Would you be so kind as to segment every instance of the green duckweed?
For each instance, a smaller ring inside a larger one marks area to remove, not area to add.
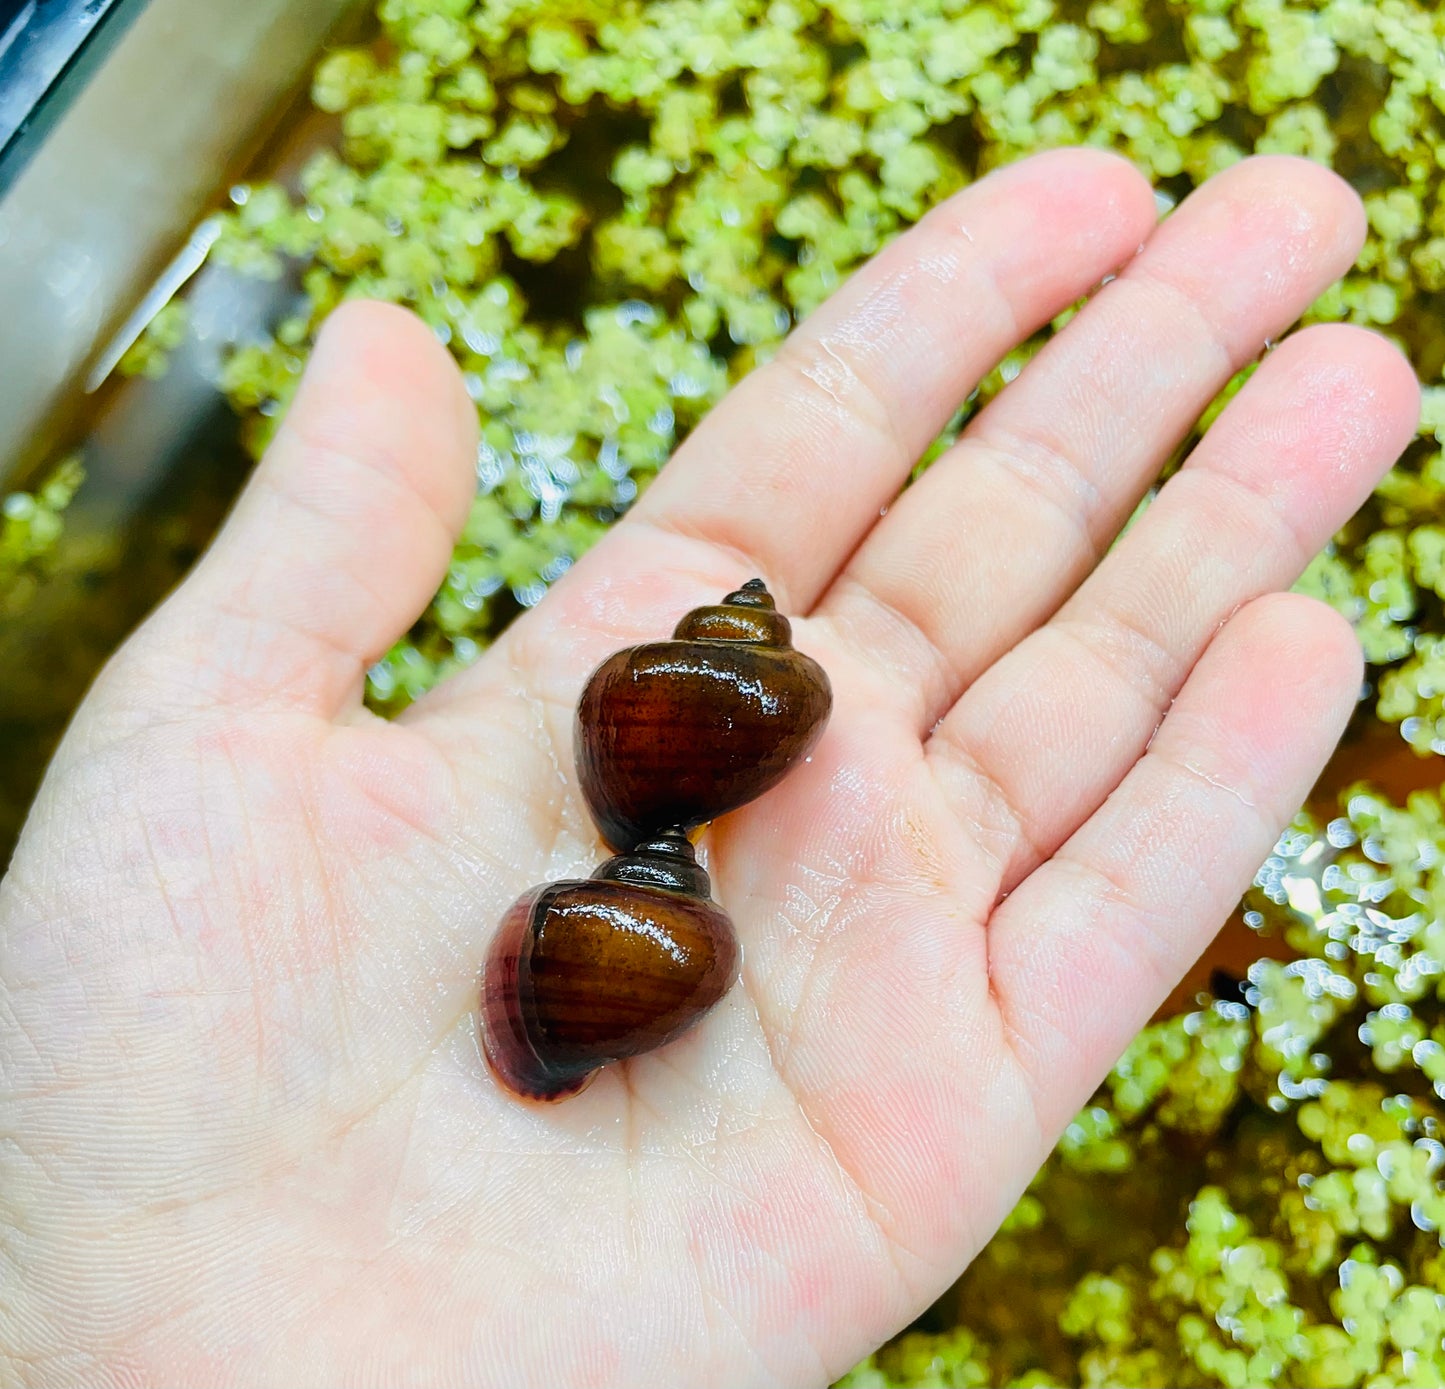
[[[55,466],[34,492],[17,491],[0,498],[0,615],[13,616],[29,604],[44,576],[62,534],[64,513],[85,477],[79,455],[68,457]]]

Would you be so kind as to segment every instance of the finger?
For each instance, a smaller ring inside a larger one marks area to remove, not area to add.
[[[613,649],[670,627],[682,610],[715,599],[757,574],[766,578],[783,611],[802,614],[897,491],[917,460],[979,378],[1021,338],[1068,305],[1140,244],[1155,218],[1152,194],[1140,175],[1118,158],[1088,149],[1038,155],[991,174],[940,206],[876,257],[795,331],[779,358],[745,378],[684,445],[630,514],[559,582],[535,612],[511,626],[482,662],[446,681],[409,712],[407,722],[428,727],[457,754],[483,764],[490,753],[469,738],[475,708],[520,685],[561,707],[570,707],[584,672]]]
[[[1297,595],[1270,595],[1247,606],[1222,629],[1185,685],[1152,745],[1101,809],[996,910],[988,928],[990,976],[1003,1021],[1032,1084],[1045,1123],[1060,1126],[1075,1110],[1212,937],[1322,769],[1355,703],[1361,678],[1360,650],[1346,621],[1324,605]]]
[[[1212,636],[1235,609],[1261,594],[1287,586],[1359,505],[1413,435],[1419,407],[1419,388],[1410,364],[1382,337],[1354,327],[1332,325],[1305,329],[1273,351],[1132,530],[1058,614],[980,677],[941,724],[928,746],[929,761],[997,863],[1003,893],[1044,859],[1103,801],[1143,750],[1188,672]]]
[[[1049,615],[1091,569],[1176,444],[1231,375],[1296,318],[1353,261],[1365,231],[1358,197],[1335,174],[1301,159],[1273,157],[1247,160],[1207,183],[1162,224],[1143,249],[970,425],[958,443],[902,498],[859,552],[819,610],[905,689],[917,691],[917,726],[926,730],[981,672]]]
[[[329,718],[360,699],[365,670],[417,619],[442,578],[475,488],[476,415],[451,358],[426,326],[409,312],[381,303],[355,302],[336,309],[323,328],[289,413],[219,536],[189,579],[149,624],[139,648],[144,660],[164,663],[172,697],[206,703],[240,703],[301,709]]]
[[[1154,203],[1147,181],[1126,162],[1099,151],[1078,149],[1049,152],[994,172],[941,205],[883,251],[793,333],[775,359],[739,384],[665,469],[628,521],[706,542],[728,555],[730,572],[763,574],[789,611],[805,611],[894,496],[916,462],[982,376],[1018,342],[1073,302],[1135,250],[1155,223]]]

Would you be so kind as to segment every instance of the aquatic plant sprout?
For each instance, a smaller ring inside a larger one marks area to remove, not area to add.
[[[0,499],[0,616],[14,616],[31,601],[61,536],[64,513],[84,479],[84,470],[78,456],[69,457],[56,464],[34,492],[13,492]]]
[[[1078,142],[1117,149],[1151,175],[1164,213],[1197,183],[1252,151],[1293,153],[1334,165],[1365,197],[1370,237],[1356,267],[1308,316],[1377,326],[1405,347],[1426,385],[1419,439],[1299,584],[1350,618],[1367,652],[1373,710],[1426,759],[1445,752],[1445,197],[1445,13],[1423,0],[623,0],[380,0],[380,42],[328,52],[313,76],[314,105],[337,118],[339,137],[289,184],[236,187],[213,258],[249,275],[295,279],[295,307],[267,337],[235,345],[221,381],[258,453],[286,411],[320,321],[346,297],[378,297],[413,307],[454,354],[482,421],[476,501],[444,583],[424,618],[369,674],[370,703],[393,712],[472,658],[624,512],[708,408],[867,257],[951,191],[998,165],[1042,147]],[[1263,956],[1191,1010],[1140,1033],[965,1279],[912,1331],[849,1374],[849,1385],[1437,1385],[1445,1381],[1445,1007],[1445,812],[1438,789],[1415,791],[1401,805],[1365,786],[1349,786],[1287,832],[1242,909]],[[131,350],[125,369],[154,374],[185,327],[170,309]],[[1047,332],[1011,353],[962,407],[949,436],[1022,369]],[[1204,415],[1205,427],[1248,371]]]

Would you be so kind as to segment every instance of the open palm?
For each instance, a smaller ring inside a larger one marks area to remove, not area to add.
[[[1358,653],[1346,624],[1323,606],[1277,593],[1361,500],[1413,431],[1413,373],[1387,342],[1343,325],[1305,329],[1275,349],[1133,530],[1101,559],[1167,455],[1224,381],[1350,264],[1364,229],[1359,203],[1333,175],[1297,160],[1252,160],[1215,179],[1158,228],[1147,183],[1111,156],[1072,150],[1038,157],[985,178],[935,211],[851,281],[699,428],[633,513],[480,661],[388,726],[360,707],[364,670],[417,616],[441,577],[473,487],[474,414],[448,356],[408,314],[372,304],[337,311],[275,446],[200,568],[107,667],[57,756],[0,895],[0,1370],[32,1383],[803,1384],[832,1378],[928,1303],[988,1239],[1074,1111],[1215,930],[1328,754],[1359,687]],[[522,1103],[496,1086],[475,1041],[478,971],[501,911],[529,885],[590,872],[604,853],[574,787],[570,722],[593,665],[759,574],[835,687],[834,718],[810,762],[704,838],[708,868],[744,944],[742,981],[693,1033],[552,1107]],[[980,377],[1014,344],[1117,269],[1115,277],[901,500],[908,470]]]

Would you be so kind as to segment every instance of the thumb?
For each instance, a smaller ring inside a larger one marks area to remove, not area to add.
[[[194,571],[129,644],[114,679],[138,671],[164,707],[257,707],[303,711],[330,719],[358,704],[366,670],[418,617],[443,577],[475,489],[476,414],[454,362],[426,326],[407,310],[375,302],[353,302],[336,309],[322,329],[292,407],[222,530]]]

